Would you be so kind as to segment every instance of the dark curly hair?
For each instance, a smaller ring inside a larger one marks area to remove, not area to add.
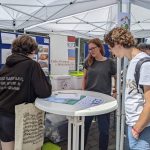
[[[104,40],[106,44],[107,43],[111,47],[113,48],[115,45],[115,43],[118,44],[122,45],[124,48],[130,48],[135,46],[136,44],[135,40],[132,34],[126,29],[121,27],[117,27],[113,29],[109,32],[109,33],[104,36]]]
[[[38,50],[38,46],[36,42],[33,38],[28,35],[24,35],[20,36],[13,41],[12,46],[12,53],[21,53],[25,55],[29,55],[30,54],[34,51],[37,52]]]

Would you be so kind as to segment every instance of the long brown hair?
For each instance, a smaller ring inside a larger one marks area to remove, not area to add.
[[[104,50],[101,40],[97,38],[95,38],[90,40],[89,40],[88,44],[92,43],[96,45],[100,50],[101,55],[104,56]],[[93,63],[95,59],[91,54],[88,54],[87,61],[88,59],[88,64],[90,67]]]

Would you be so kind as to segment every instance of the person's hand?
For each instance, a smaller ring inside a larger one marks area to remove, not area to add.
[[[117,92],[116,92],[112,94],[112,97],[117,98]]]
[[[112,95],[112,97],[117,98],[117,92],[114,88]]]
[[[131,131],[134,138],[137,139],[139,138],[139,134],[140,134],[133,126]]]

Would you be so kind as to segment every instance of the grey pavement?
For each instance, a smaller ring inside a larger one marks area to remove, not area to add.
[[[87,143],[86,148],[85,150],[99,150],[98,145],[98,131],[97,122],[93,121],[89,134]],[[115,126],[115,120],[114,113],[111,113],[110,128],[109,141],[109,145],[108,150],[115,150],[115,142],[116,144],[115,138],[116,140],[115,136],[116,134],[115,131],[116,133]],[[62,150],[67,150],[67,141],[65,141],[58,144],[61,146]]]
[[[97,122],[95,121],[93,121],[91,127],[89,134],[87,143],[86,148],[85,150],[99,150],[98,147],[98,131]],[[116,135],[115,130],[115,122],[116,122],[115,120],[114,113],[111,113],[110,126],[109,142],[109,145],[108,150],[115,150],[115,142],[116,144],[115,138],[116,140],[115,135]],[[58,144],[59,145],[60,145],[62,149],[60,150],[67,150],[67,141],[65,141]],[[1,146],[0,145],[0,150],[1,150]]]

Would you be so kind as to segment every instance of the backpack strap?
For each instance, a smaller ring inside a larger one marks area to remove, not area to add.
[[[136,85],[138,92],[139,93],[140,93],[139,90],[138,85],[143,91],[144,93],[144,90],[143,85],[139,85],[140,74],[140,70],[143,63],[150,61],[150,57],[145,57],[141,59],[137,62],[135,69],[134,77],[135,79]]]

